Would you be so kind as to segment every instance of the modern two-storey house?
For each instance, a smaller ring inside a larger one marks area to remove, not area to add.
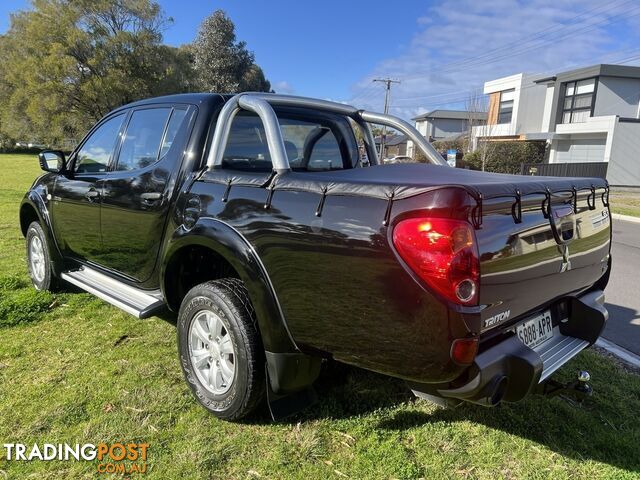
[[[549,163],[574,162],[608,162],[607,177],[611,185],[625,185],[640,186],[640,67],[600,64],[548,76],[520,74],[487,82],[484,91],[490,96],[487,126],[474,128],[473,136],[476,142],[483,140],[546,140],[549,147]]]

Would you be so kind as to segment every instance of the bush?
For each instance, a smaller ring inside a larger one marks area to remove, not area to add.
[[[474,151],[466,154],[463,159],[466,165],[475,170],[482,170],[482,153],[486,151],[485,164],[485,171],[501,173],[519,174],[521,170],[521,163],[541,163],[544,161],[546,145],[544,141],[506,141],[501,142],[487,142]]]
[[[31,288],[18,290],[0,292],[0,328],[25,323],[32,322],[39,319],[42,313],[46,312],[53,303],[53,295],[45,291],[38,291]]]
[[[462,152],[466,151],[468,143],[466,137],[464,138],[459,138],[451,139],[439,140],[432,142],[433,147],[440,152],[445,152],[451,149],[456,150]]]

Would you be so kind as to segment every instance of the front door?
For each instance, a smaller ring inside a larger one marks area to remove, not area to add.
[[[103,194],[101,220],[103,247],[98,263],[107,268],[129,277],[137,282],[144,282],[150,278],[154,270],[168,214],[173,190],[190,129],[190,120],[195,111],[194,107],[161,105],[145,107],[133,110],[125,130],[121,147],[112,170],[103,181]]]
[[[56,237],[64,255],[87,261],[94,261],[101,250],[100,207],[102,198],[103,182],[119,139],[120,132],[127,114],[121,112],[101,123],[87,138],[75,155],[69,159],[69,171],[57,178],[54,188],[52,207],[52,222]]]

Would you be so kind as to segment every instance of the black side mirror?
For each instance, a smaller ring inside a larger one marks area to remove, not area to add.
[[[39,153],[38,157],[41,169],[48,172],[57,173],[64,171],[66,164],[65,154],[61,151],[55,150],[45,150]]]

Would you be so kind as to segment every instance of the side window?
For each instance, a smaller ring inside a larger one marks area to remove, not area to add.
[[[130,119],[118,158],[116,171],[128,171],[146,167],[156,162],[159,156],[162,139],[172,108],[153,108],[134,111]]]
[[[264,128],[259,117],[253,114],[247,114],[243,112],[237,115],[232,122],[226,147],[223,156],[222,167],[231,170],[261,172],[272,172],[272,165],[266,140]]]
[[[181,126],[185,118],[187,113],[187,109],[174,109],[171,115],[166,131],[162,144],[159,157],[161,159],[167,154],[170,149]]]
[[[75,163],[75,169],[76,173],[91,173],[106,172],[110,159],[113,154],[120,129],[125,118],[125,114],[123,113],[109,119],[95,130],[85,142],[78,152]]]

